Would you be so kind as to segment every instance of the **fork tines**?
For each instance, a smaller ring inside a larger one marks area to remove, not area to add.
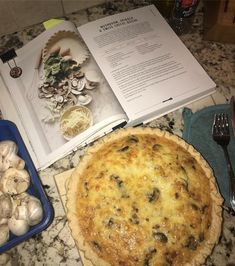
[[[213,128],[213,132],[214,134],[223,135],[229,135],[229,123],[228,114],[221,113],[219,114],[215,114],[214,119]]]

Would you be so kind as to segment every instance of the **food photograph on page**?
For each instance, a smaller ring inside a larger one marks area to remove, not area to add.
[[[89,56],[89,52],[85,47],[81,45],[77,35],[73,32],[59,31],[51,37],[43,50],[43,69],[40,78],[43,84],[39,84],[38,91],[38,97],[41,99],[48,99],[54,108],[51,111],[51,116],[45,117],[44,122],[53,122],[60,117],[60,112],[64,110],[68,106],[79,104],[82,105],[87,105],[92,101],[92,97],[85,91],[87,87],[92,89],[98,86],[99,82],[94,82],[87,80],[84,73],[81,70],[81,66]],[[72,41],[72,40],[74,41],[74,46]]]
[[[112,106],[103,103],[112,103],[114,97],[94,60],[85,45],[76,33],[68,30],[59,30],[50,37],[39,54],[35,64],[33,79],[31,84],[24,83],[26,98],[31,102],[31,106],[40,124],[51,150],[58,148],[64,143],[72,139],[106,118],[111,114],[120,112],[120,106],[114,103]],[[51,135],[54,139],[50,138]]]
[[[61,131],[65,138],[72,138],[85,130],[92,125],[92,115],[89,107],[84,107],[91,103],[92,97],[87,91],[97,88],[100,82],[89,80],[81,70],[81,66],[84,62],[89,57],[89,53],[85,46],[80,44],[78,37],[75,33],[67,31],[60,31],[50,38],[43,51],[43,61],[44,65],[41,76],[42,82],[39,86],[38,91],[38,98],[46,100],[46,106],[51,113],[42,119],[46,123],[55,123],[59,118]]]

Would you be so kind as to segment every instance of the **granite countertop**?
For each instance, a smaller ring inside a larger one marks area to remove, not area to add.
[[[65,157],[39,173],[44,188],[54,208],[54,219],[51,225],[44,231],[10,250],[5,253],[0,255],[0,265],[82,265],[79,254],[69,230],[65,212],[54,178],[54,176],[76,166],[86,149],[80,149]],[[204,99],[187,106],[195,111],[211,104],[224,103],[228,103],[231,95],[235,95],[235,45],[203,40],[202,35],[203,29],[202,25],[203,19],[203,7],[201,4],[198,8],[190,33],[184,35],[180,37],[185,44],[214,81],[217,85],[217,92],[209,99]],[[229,209],[223,208],[223,215],[224,220],[221,237],[212,254],[207,260],[205,265],[230,266],[235,266],[235,213]],[[92,20],[100,18],[107,15],[123,11],[153,2],[154,1],[137,1],[133,0],[125,1],[118,0],[71,14],[68,18],[78,26]],[[38,35],[44,30],[41,24],[16,33],[0,37],[0,53],[9,48],[19,48]],[[171,113],[149,123],[148,126],[161,128],[181,136],[183,127],[181,109]]]

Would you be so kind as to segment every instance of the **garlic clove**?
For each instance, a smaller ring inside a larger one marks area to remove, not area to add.
[[[18,206],[23,205],[27,205],[28,199],[29,201],[30,194],[27,192],[23,192],[19,194],[17,194],[12,196],[16,205]]]
[[[25,165],[25,161],[18,156],[14,153],[9,154],[8,156],[6,156],[4,160],[5,164],[8,164],[10,168],[11,167],[19,169],[24,169]]]
[[[8,223],[8,218],[1,218],[0,221],[0,225],[3,225]],[[1,264],[0,263],[0,265],[1,265]]]
[[[9,237],[9,229],[7,224],[2,224],[4,225],[0,225],[0,246],[4,244],[4,243],[8,241]]]
[[[17,155],[18,149],[18,148],[15,142],[7,140],[8,141],[0,141],[0,171],[3,172],[7,170],[10,167],[21,169],[25,168],[25,164],[24,160]]]
[[[26,191],[28,188],[30,184],[30,177],[27,171],[23,169],[9,168],[9,169],[5,171],[0,179],[0,190],[5,193],[7,193],[11,195],[19,194]]]
[[[19,205],[21,206],[17,206],[15,209],[14,213],[14,217],[18,220],[28,220],[28,211],[27,206],[23,205]]]
[[[30,226],[38,224],[43,218],[43,209],[40,200],[36,197],[31,195],[26,192],[14,196],[14,202],[16,205],[15,209],[13,214],[16,219],[23,219],[27,221]]]
[[[26,192],[21,194],[14,196],[14,201],[17,205],[16,209],[15,207],[14,215],[16,219],[22,219],[27,220],[27,221],[30,226],[38,224],[42,219],[43,217],[43,209],[40,200],[34,196],[31,195]]]
[[[28,210],[28,222],[30,226],[35,225],[39,223],[42,220],[43,216],[43,211],[41,203],[37,198],[31,196],[27,206]]]
[[[8,225],[9,229],[14,235],[19,236],[20,236],[28,232],[29,228],[29,225],[26,220],[17,220],[13,215],[8,221]]]
[[[5,194],[4,194],[0,196],[0,218],[10,218],[12,214],[13,209],[13,205],[12,200],[10,196],[11,195]]]
[[[15,153],[15,155],[18,151],[17,144],[16,146],[15,142],[8,140],[4,140],[6,141],[1,141],[0,144],[0,152],[1,156],[5,157],[12,153]]]
[[[10,166],[10,162],[4,159],[6,158],[0,155],[0,172],[5,172]]]

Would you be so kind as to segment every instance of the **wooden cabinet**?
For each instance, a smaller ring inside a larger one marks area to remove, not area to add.
[[[210,0],[206,0],[204,3],[205,12],[204,10],[204,39],[208,40],[212,40],[220,42],[235,43],[235,0],[216,0],[212,1]]]

